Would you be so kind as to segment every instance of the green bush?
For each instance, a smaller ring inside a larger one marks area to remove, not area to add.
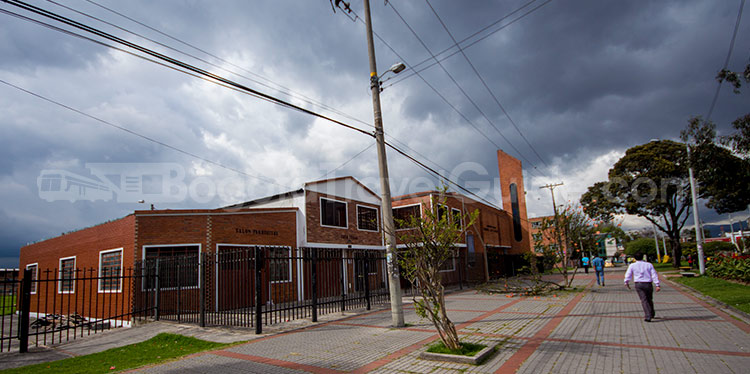
[[[733,252],[737,249],[732,243],[728,242],[708,242],[703,244],[703,249],[704,255],[708,257],[717,255],[723,252]],[[687,243],[682,243],[683,254],[684,256],[697,254],[695,242],[685,242]]]
[[[625,254],[631,256],[638,252],[642,253],[648,256],[649,259],[656,259],[656,250],[655,243],[653,238],[639,238],[625,244]]]
[[[709,276],[719,278],[742,281],[743,282],[750,282],[750,255],[737,255],[735,254],[730,256],[722,255],[717,256],[708,261],[706,271]]]

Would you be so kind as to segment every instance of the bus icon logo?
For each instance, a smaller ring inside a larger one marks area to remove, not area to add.
[[[113,196],[112,190],[104,184],[99,181],[85,177],[63,170],[42,170],[37,180],[37,185],[40,198],[49,202],[63,200],[68,200],[72,202],[80,200],[96,201],[99,200],[107,201],[112,200]]]

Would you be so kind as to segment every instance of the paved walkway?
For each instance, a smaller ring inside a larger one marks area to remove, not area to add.
[[[447,309],[464,341],[500,343],[499,351],[485,363],[478,366],[420,360],[418,356],[426,344],[438,339],[430,322],[418,318],[408,304],[405,314],[408,328],[390,329],[390,310],[382,310],[265,337],[225,349],[197,354],[181,360],[133,371],[140,373],[345,373],[597,373],[746,373],[750,365],[750,325],[735,318],[665,281],[661,292],[655,294],[656,320],[645,323],[637,294],[622,287],[623,268],[607,273],[607,287],[597,287],[592,274],[577,275],[576,284],[587,288],[583,292],[544,297],[514,297],[480,294],[469,290],[447,296]]]

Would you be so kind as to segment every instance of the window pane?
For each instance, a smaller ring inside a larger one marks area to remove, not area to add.
[[[66,259],[61,261],[60,278],[60,284],[59,286],[60,292],[73,292],[74,290],[75,259]]]
[[[100,258],[101,270],[100,291],[120,291],[120,283],[122,251],[115,251],[113,252],[102,253]]]
[[[272,282],[287,282],[291,281],[290,270],[291,261],[290,256],[290,250],[287,248],[269,248],[267,253],[270,266],[270,277]]]
[[[360,206],[358,206],[357,211],[358,229],[367,230],[378,231],[378,220],[377,209]]]
[[[421,214],[420,205],[415,205],[413,206],[401,207],[393,209],[393,214],[397,229],[401,229],[410,228],[407,224],[403,222],[399,222],[399,220],[404,221],[409,221],[413,217],[421,218]]]
[[[325,199],[321,199],[321,210],[322,224],[326,226],[343,227],[343,228],[347,227],[346,212],[346,203]]]
[[[166,288],[191,287],[199,287],[199,246],[169,246],[167,247],[145,247],[146,266],[153,275],[156,271],[156,259],[159,259],[159,287],[162,289]]]
[[[36,265],[29,265],[28,264],[27,269],[31,270],[31,281],[32,279],[31,288],[31,293],[36,293],[37,291],[37,283],[39,282],[36,282],[38,278],[38,266]]]

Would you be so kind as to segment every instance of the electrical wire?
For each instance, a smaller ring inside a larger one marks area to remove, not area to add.
[[[126,52],[132,55],[193,76],[197,76],[219,85],[241,91],[276,104],[293,109],[333,122],[342,126],[370,136],[375,136],[365,131],[306,109],[276,98],[178,60],[88,26],[46,10],[28,4],[21,1],[8,0],[1,1],[93,34],[129,47],[177,66],[183,70],[162,63],[78,34],[2,9],[0,12],[34,22],[64,33],[93,41],[98,44]],[[101,119],[19,87],[4,81],[0,82],[21,90],[27,93],[98,121],[187,155],[232,171],[254,178],[261,178],[224,165],[170,145]],[[387,142],[385,144],[394,150],[430,173],[441,178],[490,206],[494,206],[494,204],[476,194],[431,168],[399,148]],[[271,180],[269,182],[286,188],[290,187],[277,184]]]
[[[457,41],[450,30],[447,26],[429,1],[430,0],[425,0],[425,1],[431,10],[460,52],[475,74],[482,83],[484,87],[507,118],[528,146],[544,165],[549,169],[549,166],[540,155],[535,148],[530,143],[505,108],[500,102],[497,97],[487,84],[485,80],[479,72],[463,49]],[[493,125],[498,132],[500,131]]]
[[[406,26],[423,47],[439,65],[443,71],[464,96],[482,116],[488,123],[506,142],[518,155],[531,165],[532,169],[537,170],[536,166],[528,159],[523,154],[496,126],[456,80],[450,72],[445,68],[441,62],[439,62],[431,50],[411,26],[403,17],[393,4],[391,1],[388,3],[398,17]],[[424,79],[421,75],[420,78]]]
[[[139,45],[120,38],[105,32],[44,9],[29,4],[22,1],[14,0],[1,0],[5,3],[19,7],[28,11],[54,20],[84,31],[126,46],[181,68],[212,79],[236,88],[256,95],[278,105],[296,110],[334,123],[369,136],[374,136],[373,134],[324,115],[315,112],[256,90],[218,75],[207,71],[184,62]]]
[[[730,43],[729,49],[723,66],[722,70],[726,70],[728,66],[734,47],[737,34],[740,24],[742,16],[745,0],[741,0],[741,2]],[[709,122],[715,107],[720,91],[721,86],[724,80],[718,82],[716,89],[709,108],[708,112],[706,116],[706,122]]]
[[[273,184],[283,188],[292,189],[291,187],[280,184],[268,177],[249,174],[233,167],[225,165],[219,162],[211,160],[156,139],[119,125],[113,123],[47,97],[6,81],[0,78],[1,83],[30,95],[88,118],[100,123],[114,128],[151,142],[188,156],[239,174],[248,177],[260,180],[260,181]]]
[[[337,167],[329,171],[317,178],[317,180],[319,180],[323,179],[329,175],[342,168],[351,162],[365,152],[371,148],[377,143],[373,142],[359,152],[343,163]]]
[[[541,4],[540,4],[505,24],[483,36],[463,46],[463,50],[472,46],[494,34],[506,28],[550,3],[553,0],[548,0]],[[462,44],[478,34],[516,13],[537,0],[533,0],[518,8],[512,12],[472,35],[459,41],[459,44]],[[426,70],[437,64],[437,62],[433,62],[418,70],[415,70],[408,74],[403,76],[399,79],[397,79],[385,88],[392,86],[410,78],[418,72],[421,72]],[[439,59],[441,62],[459,53],[459,51],[454,51]],[[452,49],[457,46],[453,45],[435,55],[438,56]],[[415,66],[420,65],[432,60],[432,58],[426,58]]]

